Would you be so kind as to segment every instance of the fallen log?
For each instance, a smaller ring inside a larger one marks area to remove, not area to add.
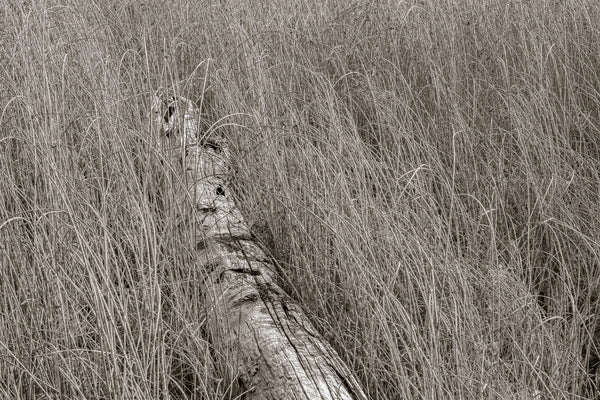
[[[200,111],[190,100],[180,97],[154,96],[152,102],[153,120],[162,138],[175,151],[185,174],[184,178],[194,207],[190,215],[195,230],[196,248],[201,260],[199,267],[204,269],[207,277],[199,289],[203,293],[206,311],[207,339],[211,342],[216,365],[236,389],[234,394],[246,399],[367,399],[357,380],[332,347],[320,335],[300,308],[277,284],[277,271],[274,263],[256,243],[250,230],[233,200],[229,183],[230,173],[230,154],[226,141],[212,133],[202,136],[199,130]]]

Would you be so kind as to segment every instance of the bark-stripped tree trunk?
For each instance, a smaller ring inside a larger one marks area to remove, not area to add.
[[[154,96],[153,101],[154,121],[159,125],[161,134],[169,138],[179,151],[179,157],[184,167],[186,183],[195,208],[193,212],[197,248],[202,260],[198,268],[203,268],[208,276],[201,289],[204,295],[209,339],[214,347],[215,360],[222,370],[233,382],[244,399],[367,399],[357,380],[333,349],[316,331],[301,309],[288,297],[276,283],[276,269],[274,263],[255,242],[240,212],[233,202],[228,181],[230,175],[228,146],[222,138],[198,137],[199,111],[191,101],[181,97],[165,99]]]

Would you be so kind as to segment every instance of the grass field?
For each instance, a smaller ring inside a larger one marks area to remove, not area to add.
[[[29,399],[227,399],[235,396],[211,365],[211,347],[203,335],[204,311],[196,283],[204,273],[194,265],[193,236],[178,216],[175,194],[181,181],[156,148],[148,121],[151,94],[160,86],[201,103],[211,130],[229,138],[236,162],[235,186],[240,208],[266,247],[283,266],[283,284],[347,362],[373,399],[562,399],[599,398],[600,365],[600,3],[593,0],[317,1],[148,1],[50,0],[12,2],[3,0],[0,13],[0,398]]]

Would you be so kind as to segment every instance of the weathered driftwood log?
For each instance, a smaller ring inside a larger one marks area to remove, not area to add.
[[[198,267],[204,269],[208,277],[200,289],[204,295],[207,319],[207,332],[214,349],[215,360],[222,372],[230,377],[239,394],[245,393],[242,398],[249,399],[367,399],[355,377],[329,344],[317,332],[301,309],[282,290],[276,283],[276,269],[274,263],[254,241],[250,231],[232,198],[228,180],[230,175],[229,152],[226,142],[221,137],[201,137],[198,129],[200,114],[193,102],[181,97],[162,98],[155,95],[153,99],[154,120],[160,132],[176,149],[185,171],[185,178],[194,207],[193,213],[197,250],[202,261]]]

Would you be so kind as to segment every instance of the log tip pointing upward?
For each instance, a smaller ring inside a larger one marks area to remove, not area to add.
[[[159,139],[165,138],[171,141],[175,141],[177,145],[184,147],[196,145],[198,139],[201,114],[200,111],[192,101],[184,97],[177,95],[163,95],[160,89],[155,92],[151,99],[151,115],[153,131],[158,132]]]

